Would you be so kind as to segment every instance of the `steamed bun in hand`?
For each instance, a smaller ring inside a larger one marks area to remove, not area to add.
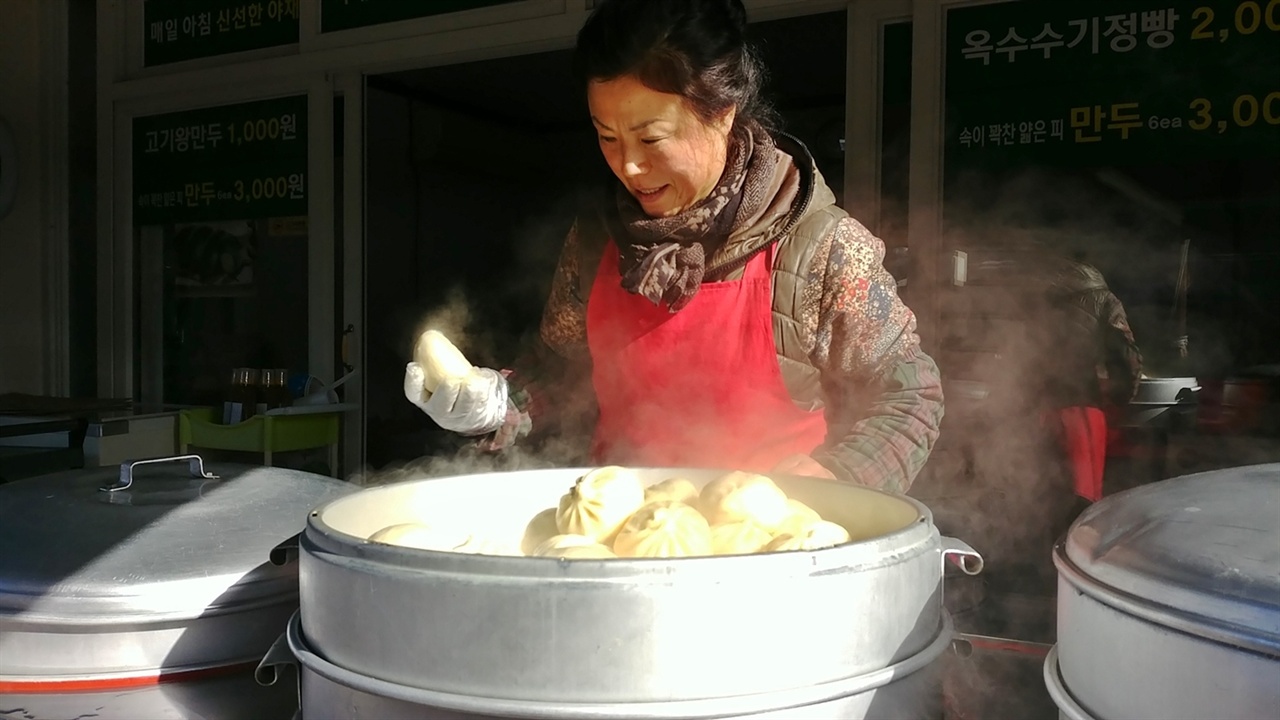
[[[575,534],[588,536],[604,543],[610,542],[624,523],[644,502],[644,487],[638,475],[624,468],[612,466],[595,469],[579,478],[572,489],[561,498],[556,517],[557,528],[561,534]]]
[[[714,526],[711,530],[711,547],[714,555],[752,554],[757,552],[772,539],[771,533],[757,523],[750,521],[745,521]]]
[[[850,536],[847,530],[838,524],[827,521],[820,521],[811,524],[794,533],[781,533],[777,535],[763,548],[764,552],[803,550],[808,551],[821,549],[836,546],[850,541]]]
[[[561,534],[549,538],[543,542],[530,554],[536,557],[545,557],[575,559],[603,559],[616,558],[615,554],[607,547],[597,542],[594,538],[582,535],[568,534]]]
[[[424,370],[424,390],[429,394],[433,394],[441,383],[449,379],[464,378],[473,370],[473,366],[445,335],[436,330],[427,330],[419,336],[414,349],[414,359]]]
[[[684,503],[690,505],[695,505],[700,492],[693,483],[686,479],[677,477],[661,481],[646,488],[644,496],[646,504],[657,501],[666,500]]]
[[[556,518],[558,510],[553,507],[544,510],[533,517],[526,527],[521,543],[521,551],[526,555],[533,555],[536,548],[550,538],[559,534]]]
[[[706,519],[693,507],[675,501],[658,501],[645,505],[629,518],[618,534],[613,546],[614,552],[623,557],[669,558],[711,555],[711,532]]]
[[[427,550],[453,552],[466,552],[468,547],[473,541],[472,537],[464,532],[444,529],[420,523],[403,523],[382,528],[369,536],[367,541],[385,544]]]
[[[712,526],[746,521],[754,522],[773,532],[790,514],[786,496],[769,477],[735,470],[707,484],[701,492],[699,502],[700,508]]]

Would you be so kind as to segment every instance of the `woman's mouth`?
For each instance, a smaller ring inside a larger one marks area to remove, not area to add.
[[[634,188],[634,193],[637,198],[642,204],[646,203],[650,203],[656,200],[662,196],[668,186],[664,185],[656,188],[646,189],[638,188]]]

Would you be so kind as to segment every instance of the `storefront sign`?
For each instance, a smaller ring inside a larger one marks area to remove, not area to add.
[[[1175,151],[1181,156],[1222,157],[1280,153],[1280,0],[1079,0],[1072,2],[1021,1],[956,8],[947,13],[946,78],[946,160],[949,167],[1001,166],[1048,163],[1089,165],[1149,161]]]
[[[148,67],[194,59],[296,43],[299,39],[299,0],[144,0],[144,65]]]
[[[306,215],[307,209],[307,96],[298,96],[137,118],[133,122],[133,208],[135,225]]]
[[[513,2],[517,0],[321,0],[321,32],[332,32],[423,17],[446,14]]]

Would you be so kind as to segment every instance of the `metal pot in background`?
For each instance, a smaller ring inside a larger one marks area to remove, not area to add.
[[[1195,428],[1200,386],[1196,377],[1144,377],[1140,380],[1135,398],[1125,407],[1126,412],[1122,427],[1153,428],[1175,431],[1187,431]]]
[[[297,706],[296,694],[256,685],[253,669],[298,605],[297,556],[270,558],[273,548],[302,530],[309,509],[354,490],[354,486],[323,476],[282,469],[223,464],[206,467],[197,455],[38,477],[0,487],[0,631],[0,686],[5,711],[20,707],[25,717],[166,718],[221,720],[289,718]]]
[[[776,477],[783,491],[853,531],[855,543],[811,552],[674,559],[588,561],[441,553],[367,543],[362,538],[387,525],[426,515],[482,517],[489,527],[508,529],[515,547],[529,519],[555,502],[585,469],[555,469],[413,481],[367,490],[314,511],[301,540],[301,616],[286,640],[302,666],[303,713],[308,718],[459,717],[771,717],[909,717],[932,717],[926,705],[940,701],[935,662],[950,641],[951,627],[941,607],[942,559],[949,557],[978,573],[982,558],[961,542],[940,537],[927,508],[912,499],[811,478]],[[702,485],[722,473],[704,470],[642,470],[646,484],[679,475]]]
[[[1273,716],[1280,705],[1280,509],[1280,463],[1236,468],[1165,480],[1104,499],[1082,514],[1054,553],[1059,575],[1058,644],[1043,668],[1046,684],[1063,716],[1072,720],[1122,720],[1144,718],[1214,718],[1218,720],[1251,720]]]

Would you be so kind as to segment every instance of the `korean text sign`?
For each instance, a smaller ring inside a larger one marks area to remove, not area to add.
[[[1208,157],[1280,152],[1280,0],[1079,0],[1071,2],[1020,1],[954,8],[947,13],[946,80],[947,161],[981,165],[1032,162],[1087,164],[1152,159],[1176,146],[1184,153]]]
[[[135,225],[305,215],[307,211],[307,96],[288,97],[136,118],[133,123],[133,209]]]
[[[144,66],[149,67],[182,61],[296,43],[299,39],[299,6],[302,0],[144,0],[143,9],[144,22],[143,49]]]

